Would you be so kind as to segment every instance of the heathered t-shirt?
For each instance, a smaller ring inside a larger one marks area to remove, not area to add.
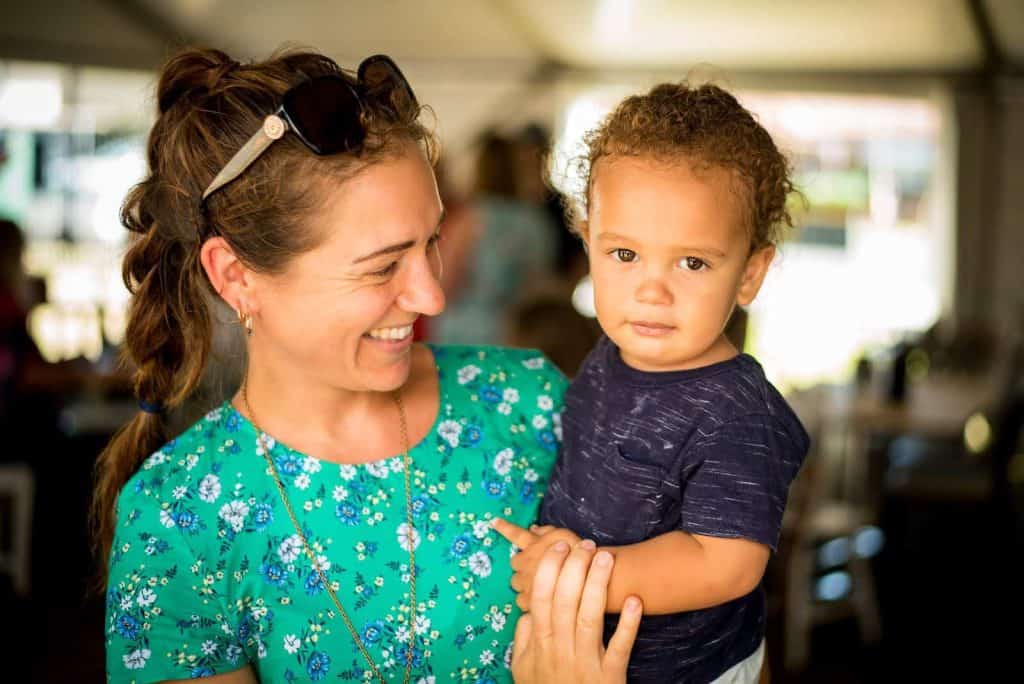
[[[699,369],[652,373],[634,369],[623,363],[618,348],[604,336],[587,358],[565,395],[563,452],[556,465],[540,514],[540,522],[567,528],[604,546],[637,543],[676,530],[707,536],[749,539],[776,548],[789,487],[809,448],[809,439],[802,425],[753,357],[745,354]],[[643,618],[629,666],[629,682],[709,682],[754,652],[764,637],[765,606],[761,587],[746,596],[707,609]],[[613,633],[618,616],[608,615],[605,627],[606,640]]]

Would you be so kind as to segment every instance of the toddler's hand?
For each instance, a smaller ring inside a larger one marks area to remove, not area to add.
[[[511,565],[514,572],[510,582],[511,587],[517,592],[517,604],[520,609],[525,611],[529,610],[531,590],[538,564],[547,549],[559,542],[565,542],[571,550],[579,544],[585,544],[592,550],[594,546],[593,542],[588,540],[581,542],[581,538],[570,530],[551,526],[533,526],[528,530],[500,518],[494,520],[493,525],[498,532],[521,550],[511,558]]]

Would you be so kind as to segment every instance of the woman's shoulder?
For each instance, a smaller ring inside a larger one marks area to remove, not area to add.
[[[539,350],[487,345],[431,345],[442,384],[465,386],[471,384],[497,384],[514,387],[521,391],[533,390],[561,395],[569,382],[559,369]]]
[[[230,405],[225,403],[209,411],[183,431],[143,459],[138,469],[122,489],[119,499],[119,510],[122,515],[131,507],[145,507],[155,505],[163,509],[173,502],[187,498],[209,496],[219,483],[219,475],[229,464],[235,471],[240,468],[245,459],[240,458],[243,444],[249,441],[244,433],[245,423]]]

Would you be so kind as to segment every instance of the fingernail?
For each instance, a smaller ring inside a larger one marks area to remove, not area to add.
[[[538,528],[539,530],[539,526],[535,524],[531,524],[529,527],[529,529],[531,532],[535,532]]]
[[[626,601],[624,606],[627,611],[632,612],[637,612],[640,608],[640,602],[638,598],[634,597],[629,597]]]
[[[569,546],[567,542],[563,541],[559,541],[552,546],[553,550],[557,553],[564,553],[569,550]]]
[[[592,550],[596,549],[596,544],[593,540],[585,539],[578,543],[579,548],[587,550]]]
[[[612,556],[609,552],[605,551],[599,551],[595,557],[595,564],[600,567],[606,567],[610,565],[612,561]]]
[[[490,526],[492,527],[496,527],[500,519],[501,518],[495,518],[490,521]]]

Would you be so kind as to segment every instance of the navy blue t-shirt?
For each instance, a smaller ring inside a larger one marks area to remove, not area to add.
[[[565,396],[563,452],[555,468],[540,513],[540,523],[565,527],[604,546],[632,544],[675,530],[706,536],[749,539],[776,548],[789,487],[807,452],[810,442],[802,425],[753,357],[743,354],[729,360],[698,369],[652,373],[634,369],[623,363],[618,348],[604,336],[582,365]],[[761,587],[748,595],[709,609],[643,618],[629,666],[629,682],[709,682],[754,652],[764,637],[765,607]],[[604,635],[610,638],[618,616],[608,615]]]

